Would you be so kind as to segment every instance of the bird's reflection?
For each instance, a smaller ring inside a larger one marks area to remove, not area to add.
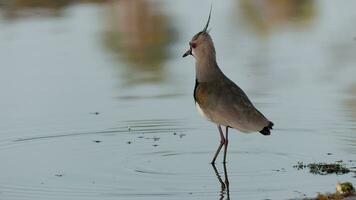
[[[226,200],[230,200],[230,196],[229,185],[228,175],[227,170],[226,163],[223,163],[224,177],[224,182],[223,180],[215,165],[216,164],[212,164],[212,166],[217,177],[219,182],[220,182],[221,186],[220,191],[220,196],[219,200],[223,200],[225,198]]]

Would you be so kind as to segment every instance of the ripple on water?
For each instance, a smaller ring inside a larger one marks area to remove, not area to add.
[[[129,169],[133,169],[134,172],[156,175],[185,176],[190,178],[205,177],[210,177],[211,175],[188,164],[193,160],[197,160],[205,165],[207,164],[206,158],[212,156],[214,152],[212,151],[192,151],[188,152],[162,151],[156,151],[154,152],[136,154],[134,158],[130,160],[126,167]],[[272,168],[261,165],[261,163],[269,163],[270,159],[277,163],[284,163],[287,161],[293,160],[306,159],[305,155],[292,154],[288,153],[275,152],[229,151],[229,159],[238,158],[238,160],[234,160],[230,162],[239,162],[239,168],[230,170],[230,174],[233,176],[244,176],[267,175],[271,175],[276,170],[281,170],[277,165],[276,168]],[[242,165],[250,165],[251,163],[242,160],[247,159],[251,161],[258,161],[250,167],[243,168]],[[178,169],[176,164],[184,165],[188,167],[179,167]]]
[[[15,156],[19,153],[26,155],[26,160],[16,159],[7,165],[16,166],[26,166],[26,169],[13,170],[11,175],[4,177],[0,182],[0,191],[12,199],[23,199],[27,197],[33,199],[57,199],[70,199],[74,198],[79,199],[117,198],[134,199],[140,198],[149,199],[205,198],[219,194],[219,184],[215,172],[208,163],[215,150],[215,146],[211,146],[197,150],[193,148],[186,149],[184,145],[190,145],[189,141],[200,139],[204,131],[189,131],[194,133],[188,134],[186,142],[182,143],[180,137],[171,133],[178,132],[185,132],[186,128],[184,120],[159,120],[135,120],[122,122],[120,126],[99,131],[90,131],[50,134],[33,137],[12,139],[7,142],[13,145],[8,147],[7,152]],[[240,196],[250,199],[260,198],[266,193],[280,194],[283,189],[290,188],[290,180],[295,174],[295,169],[290,169],[296,160],[306,160],[309,156],[285,152],[251,150],[238,151],[231,149],[229,153],[228,174],[232,184],[231,191]],[[146,140],[137,137],[137,133],[164,138],[158,141]],[[64,176],[58,177],[54,175],[59,171],[63,172]],[[103,142],[93,143],[93,138],[98,139]],[[157,148],[151,146],[156,143],[161,144]],[[218,162],[219,173],[222,174],[221,166]],[[26,176],[27,173],[33,173],[33,176]],[[133,143],[127,144],[128,139]],[[242,146],[238,149],[247,149]],[[287,185],[281,187],[280,183]],[[25,170],[21,172],[16,170]]]
[[[147,120],[129,120],[121,122],[121,126],[108,128],[104,130],[73,130],[60,132],[56,132],[43,134],[33,134],[29,137],[9,138],[1,141],[0,145],[0,149],[11,148],[20,145],[27,145],[31,142],[37,142],[41,143],[44,142],[59,141],[63,138],[80,137],[99,136],[106,135],[129,134],[141,134],[164,133],[171,134],[177,132],[183,132],[190,128],[188,128],[183,126],[184,120],[172,119],[151,119]]]
[[[0,182],[0,196],[12,199],[47,199],[51,196],[51,199],[70,199],[74,198],[85,199],[96,199],[101,197],[110,196],[114,197],[123,196],[143,196],[148,195],[155,196],[180,194],[176,191],[166,192],[160,190],[151,192],[152,189],[145,189],[145,185],[150,183],[150,180],[142,180],[138,176],[131,176],[135,173],[139,174],[146,172],[138,169],[132,174],[132,169],[128,170],[124,167],[128,157],[130,157],[130,149],[135,148],[134,143],[129,145],[124,141],[137,139],[137,134],[144,134],[173,135],[172,132],[184,132],[186,128],[182,128],[183,120],[168,120],[159,119],[157,120],[134,120],[122,122],[121,126],[104,130],[95,130],[60,132],[45,134],[40,134],[29,137],[9,138],[3,141],[0,145],[0,149],[5,150],[7,155],[14,158],[0,168],[12,172],[5,175]],[[92,142],[94,138],[99,138],[104,142],[96,143]],[[58,171],[62,171],[64,175],[59,177],[55,175]],[[155,174],[152,170],[149,174]],[[152,148],[151,144],[146,146]],[[153,142],[148,140],[146,143]],[[10,166],[16,166],[14,169]],[[26,158],[22,159],[24,155]]]

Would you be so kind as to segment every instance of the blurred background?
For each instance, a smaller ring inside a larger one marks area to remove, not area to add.
[[[165,199],[221,199],[220,185],[208,163],[218,143],[217,128],[196,114],[192,95],[195,81],[194,57],[182,58],[182,54],[189,48],[188,41],[205,25],[210,7],[208,1],[120,0],[0,0],[0,160],[5,161],[0,167],[0,199],[46,199],[50,196],[59,199],[70,199],[75,196],[85,199],[157,199],[165,195]],[[337,180],[356,180],[350,176],[336,176],[318,177],[293,170],[292,165],[298,161],[316,161],[353,160],[356,152],[356,22],[355,1],[279,0],[229,0],[222,3],[214,1],[210,25],[219,64],[224,73],[242,87],[261,111],[276,124],[275,132],[268,138],[258,135],[231,134],[229,170],[231,198],[256,199],[266,198],[279,199],[299,197],[325,191],[333,191]]]

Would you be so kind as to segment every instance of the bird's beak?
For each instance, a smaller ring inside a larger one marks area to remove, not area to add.
[[[186,51],[183,55],[183,57],[185,57],[189,55],[192,55],[192,48],[190,48],[190,49]]]

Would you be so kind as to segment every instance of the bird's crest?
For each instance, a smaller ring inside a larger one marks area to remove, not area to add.
[[[212,5],[211,5],[208,19],[206,24],[204,28],[201,32],[209,32],[207,30],[210,22],[212,7]]]

